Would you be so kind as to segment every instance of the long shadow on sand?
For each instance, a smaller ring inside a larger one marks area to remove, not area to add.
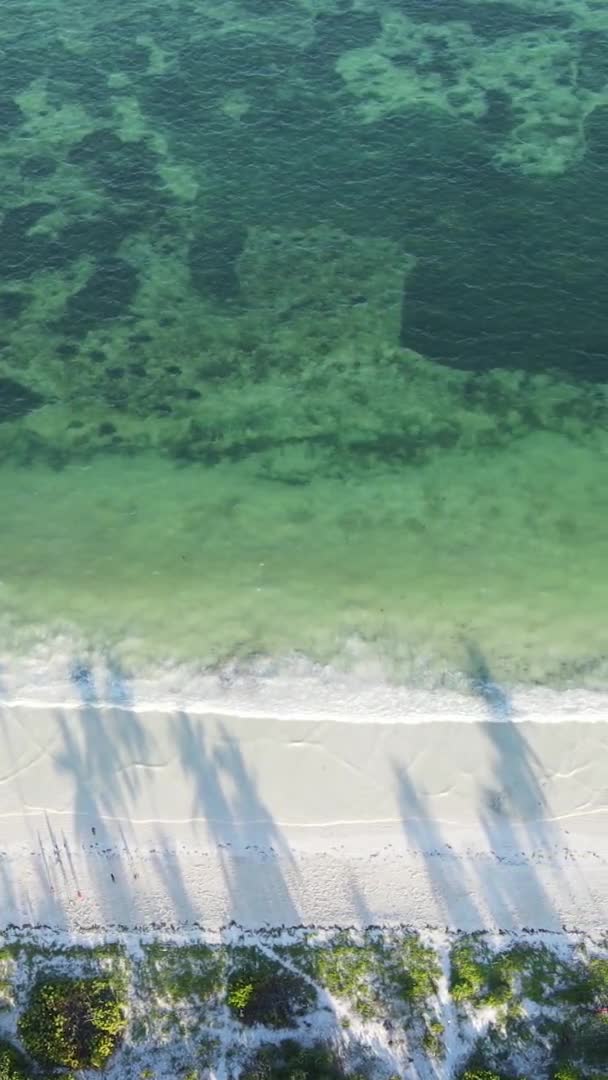
[[[518,723],[509,695],[493,676],[479,647],[468,644],[469,683],[472,694],[484,703],[488,712],[488,720],[474,723],[493,747],[492,782],[483,789],[477,823],[484,841],[480,850],[479,840],[470,850],[455,852],[449,845],[433,810],[421,795],[403,763],[395,762],[394,772],[404,832],[410,848],[422,859],[435,901],[450,929],[475,929],[524,925],[523,912],[534,912],[534,929],[554,929],[559,927],[559,916],[539,873],[540,865],[548,867],[558,895],[566,896],[567,885],[560,869],[566,847],[558,826],[554,824],[542,788],[543,766],[526,739],[525,724]]]
[[[135,873],[130,865],[128,840],[124,822],[129,818],[129,807],[139,790],[140,778],[132,763],[144,760],[151,753],[150,737],[133,705],[126,676],[119,664],[109,659],[102,676],[97,676],[86,659],[77,659],[72,665],[70,676],[81,702],[80,723],[76,726],[63,711],[57,710],[56,720],[62,746],[56,758],[57,771],[62,773],[74,792],[71,816],[82,853],[86,856],[97,901],[107,898],[108,918],[118,909],[135,922],[137,915],[137,901],[134,887]],[[79,897],[80,891],[77,875],[73,873],[73,885]],[[40,836],[41,851],[48,846],[48,837]],[[68,846],[62,831],[62,847],[67,851]],[[53,828],[47,819],[47,830]]]
[[[547,866],[557,894],[565,898],[570,888],[562,869],[566,845],[560,827],[554,821],[543,790],[544,765],[525,737],[530,724],[518,722],[509,696],[493,677],[486,659],[475,645],[468,646],[471,691],[486,704],[489,718],[482,728],[494,751],[494,783],[486,788],[479,814],[490,850],[500,857],[502,866],[513,866],[514,874],[496,874],[488,864],[480,864],[479,877],[490,912],[503,913],[516,917],[524,894],[528,908],[537,912],[538,928],[555,927],[557,918],[555,907],[539,878],[538,867]]]
[[[259,913],[263,911],[263,922],[270,926],[281,924],[296,926],[302,922],[282,868],[288,868],[292,878],[297,878],[296,868],[280,829],[263,801],[237,742],[223,730],[216,745],[211,745],[206,734],[204,719],[181,713],[175,719],[175,738],[184,775],[190,779],[193,794],[192,819],[200,823],[201,833],[209,839],[220,860],[229,907],[226,915],[240,923],[260,922]]]
[[[10,911],[26,913],[31,923],[82,927],[91,913],[105,926],[150,924],[152,920],[169,928],[237,922],[247,925],[301,925],[301,918],[291,890],[298,888],[298,868],[276,822],[263,800],[240,745],[215,721],[180,713],[171,718],[159,714],[159,733],[148,716],[143,719],[131,696],[130,679],[111,658],[94,667],[86,657],[74,660],[69,677],[80,703],[67,709],[60,707],[25,725],[19,716],[0,710],[0,736],[10,791],[24,787],[19,801],[29,812],[25,833],[29,838],[30,879],[18,882],[10,858],[0,851],[0,883]],[[179,765],[176,781],[182,788],[175,826],[170,823],[174,808],[155,803],[164,791],[156,785],[158,770],[174,759]],[[38,794],[36,774],[21,775],[31,764],[40,769],[41,788]],[[206,868],[221,878],[206,890]],[[202,869],[194,883],[185,866]]]

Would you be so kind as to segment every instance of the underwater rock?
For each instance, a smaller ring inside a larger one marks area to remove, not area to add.
[[[597,92],[603,90],[608,83],[608,32],[599,30],[583,30],[578,34],[579,50],[579,57],[577,77],[577,83],[580,87]]]
[[[27,297],[23,294],[19,292],[4,291],[0,293],[0,319],[12,320],[17,319],[23,310],[27,303]]]
[[[157,155],[143,142],[125,142],[107,128],[101,128],[88,134],[68,152],[68,161],[72,164],[85,168],[97,183],[113,198],[133,202],[145,201],[156,188],[159,178],[156,171]]]
[[[6,376],[0,376],[0,423],[20,418],[44,403],[44,398],[34,390],[24,386],[16,380]]]
[[[68,262],[85,254],[97,257],[112,255],[135,226],[133,219],[130,215],[101,213],[95,216],[78,218],[69,223],[62,229],[57,238],[57,248],[62,250],[64,262]]]
[[[54,174],[57,168],[57,163],[53,158],[42,155],[36,155],[26,159],[20,164],[20,171],[22,176],[27,179],[40,179],[48,177]]]
[[[315,17],[313,23],[315,34],[326,51],[335,58],[347,49],[364,47],[372,43],[382,29],[382,21],[379,12],[370,12],[352,10],[335,12],[319,12]]]
[[[6,133],[15,127],[19,126],[23,120],[23,115],[17,104],[11,98],[0,98],[0,133]]]
[[[587,152],[579,165],[564,175],[541,180],[486,170],[483,187],[471,188],[471,178],[456,168],[450,176],[451,189],[432,193],[437,222],[428,222],[426,237],[418,237],[417,265],[406,283],[402,316],[401,343],[434,360],[465,370],[509,368],[531,371],[561,371],[586,381],[604,381],[608,376],[608,267],[605,256],[608,233],[608,105],[592,111],[585,125]],[[438,225],[450,214],[450,227]]]
[[[37,270],[44,269],[50,260],[49,253],[54,243],[53,238],[45,235],[29,235],[30,231],[44,215],[56,209],[55,204],[35,201],[6,210],[0,228],[0,277],[17,280],[28,277]]]
[[[568,29],[572,24],[572,16],[567,12],[547,12],[528,10],[519,5],[494,0],[490,3],[467,0],[396,0],[395,7],[404,14],[417,21],[442,24],[451,21],[468,23],[475,34],[486,39],[491,39],[504,35],[529,33],[534,31],[556,29]]]
[[[98,262],[97,266],[85,285],[68,299],[64,313],[56,324],[57,328],[67,336],[79,336],[93,326],[126,315],[137,291],[138,283],[138,272],[127,262],[118,258],[110,257]]]
[[[243,250],[247,236],[246,228],[238,222],[212,222],[202,228],[190,244],[188,254],[188,262],[193,286],[201,295],[218,300],[229,300],[239,295],[240,287],[237,271],[237,261]]]

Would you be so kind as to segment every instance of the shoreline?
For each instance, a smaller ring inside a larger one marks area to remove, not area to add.
[[[477,680],[463,672],[453,672],[445,686],[427,687],[392,681],[382,666],[367,655],[349,671],[334,664],[323,664],[296,653],[280,656],[258,656],[249,661],[237,660],[215,667],[183,663],[124,665],[102,649],[95,653],[62,641],[62,647],[17,657],[0,655],[0,707],[43,709],[54,707],[69,710],[91,707],[101,710],[119,709],[144,715],[152,712],[168,714],[184,710],[195,716],[213,715],[239,719],[298,720],[354,724],[374,722],[389,724],[505,722],[547,724],[567,722],[594,723],[608,720],[608,688],[571,687],[562,689],[539,685],[505,686],[484,672]]]

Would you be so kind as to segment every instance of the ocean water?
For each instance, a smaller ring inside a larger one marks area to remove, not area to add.
[[[503,684],[605,688],[608,681],[608,8],[592,0],[110,0],[5,0],[0,35],[0,643],[5,666],[18,654],[68,646],[81,656],[100,651],[130,665],[187,661],[203,668],[256,658],[299,656],[349,669],[360,664],[395,681],[435,687],[484,671]]]

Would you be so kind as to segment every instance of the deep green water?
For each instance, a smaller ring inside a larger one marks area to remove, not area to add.
[[[335,659],[361,642],[399,677],[433,681],[464,666],[472,642],[499,679],[606,685],[608,582],[608,8],[589,0],[167,0],[162,3],[4,0],[0,39],[0,444],[2,634],[7,652],[60,634],[122,649],[125,656],[209,660],[266,651]]]

